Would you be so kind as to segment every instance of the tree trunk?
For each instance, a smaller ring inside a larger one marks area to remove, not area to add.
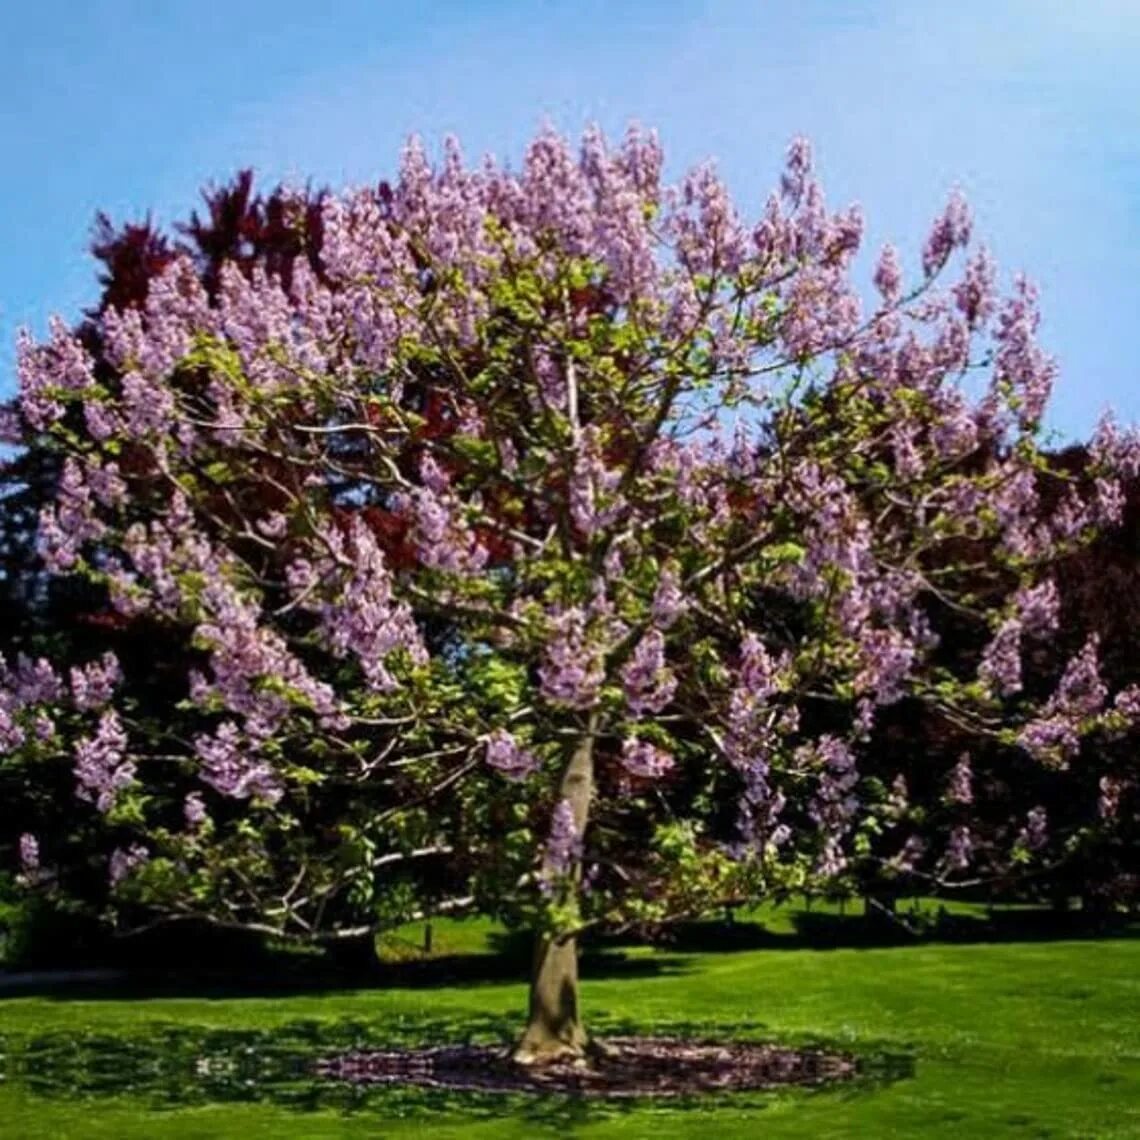
[[[515,1053],[515,1060],[523,1064],[540,1064],[560,1059],[584,1057],[588,1041],[580,1016],[577,941],[572,937],[559,940],[540,934],[536,939],[530,991],[528,1025]]]
[[[585,1057],[589,1042],[580,1015],[578,967],[578,945],[576,936],[556,936],[543,932],[536,936],[529,1000],[528,1024],[513,1056],[519,1064],[541,1064],[561,1059]],[[585,735],[578,741],[562,779],[560,797],[570,803],[579,841],[585,833],[593,791],[594,756],[593,750],[598,718],[592,717]],[[581,878],[581,862],[579,858],[570,869],[566,891],[577,895]],[[554,873],[555,869],[544,861],[543,874]]]

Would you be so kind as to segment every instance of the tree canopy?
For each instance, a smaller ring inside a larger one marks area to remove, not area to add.
[[[745,222],[709,165],[665,187],[657,138],[634,129],[616,146],[588,130],[577,152],[551,131],[533,140],[520,169],[466,165],[452,141],[436,166],[413,141],[393,183],[337,194],[275,192],[249,233],[250,197],[191,226],[197,248],[170,248],[140,229],[133,252],[144,284],[110,290],[82,337],[58,322],[44,344],[23,337],[10,435],[57,458],[57,494],[38,519],[39,550],[52,575],[81,578],[102,592],[134,649],[80,660],[9,662],[0,691],[3,766],[53,796],[70,783],[117,906],[167,918],[194,917],[309,939],[351,936],[415,915],[476,905],[539,930],[530,1024],[520,1053],[528,1058],[581,1048],[574,938],[591,926],[651,925],[730,901],[829,880],[873,848],[892,867],[948,878],[970,866],[979,838],[964,817],[936,850],[914,831],[906,778],[876,769],[866,745],[889,710],[912,701],[942,724],[1048,769],[1069,764],[1086,735],[1124,732],[1140,709],[1140,689],[1107,690],[1091,637],[1043,683],[1023,684],[1023,659],[1058,627],[1056,565],[1121,514],[1120,476],[1137,473],[1138,437],[1105,426],[1080,473],[1050,463],[1039,432],[1056,366],[1036,343],[1036,292],[1020,277],[1004,296],[986,251],[970,252],[970,213],[957,195],[935,220],[910,285],[891,246],[878,256],[869,305],[851,279],[863,227],[859,209],[828,210],[803,141],[792,143],[780,185],[754,222]],[[1048,820],[1031,811],[1018,828],[992,832],[990,858],[1008,863],[1041,846]],[[48,887],[67,861],[28,832],[22,839],[26,878]],[[969,769],[957,766],[951,802],[970,803]]]

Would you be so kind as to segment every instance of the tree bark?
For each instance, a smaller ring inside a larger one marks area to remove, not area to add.
[[[578,945],[576,935],[559,936],[543,932],[536,935],[529,999],[528,1025],[513,1055],[518,1063],[531,1065],[585,1056],[590,1043],[582,1022],[579,1002]],[[560,789],[561,797],[570,803],[579,841],[585,833],[594,786],[594,737],[597,726],[596,717],[592,717],[586,732],[576,745],[563,776]],[[581,877],[581,860],[577,858],[570,870],[566,890],[578,894]],[[543,874],[553,874],[556,869],[544,861]]]

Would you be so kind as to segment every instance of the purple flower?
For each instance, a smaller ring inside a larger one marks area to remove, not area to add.
[[[26,730],[14,720],[9,710],[0,705],[0,750],[7,751],[14,751],[24,744],[27,738]]]
[[[964,753],[951,771],[946,788],[945,797],[948,802],[954,804],[966,805],[973,802],[972,773],[969,754]]]
[[[213,736],[200,735],[194,740],[195,751],[200,761],[200,778],[222,795],[236,799],[256,798],[272,805],[278,802],[284,793],[280,778],[266,762],[253,759],[250,754],[255,752],[255,741],[243,738],[233,722],[224,722]]]
[[[983,325],[993,313],[996,279],[996,267],[987,250],[982,249],[968,262],[964,278],[952,291],[958,308],[971,328]]]
[[[622,683],[628,706],[633,714],[660,713],[672,698],[677,686],[676,676],[665,666],[664,649],[664,637],[658,629],[651,629],[638,643],[630,657],[621,670]]]
[[[829,836],[825,838],[822,850],[816,864],[815,870],[818,875],[825,877],[833,877],[841,873],[847,867],[847,860],[838,838],[834,836]]]
[[[55,393],[59,391],[81,392],[93,386],[93,361],[78,339],[60,318],[53,316],[50,321],[50,342],[36,346],[27,330],[20,330],[17,339],[17,376],[20,390],[19,399],[21,413],[35,430],[43,430],[63,415],[63,408]]]
[[[577,827],[572,806],[568,800],[561,798],[554,810],[549,834],[545,849],[545,864],[550,877],[555,877],[567,874],[581,857],[582,851],[582,839]]]
[[[581,709],[590,708],[595,701],[604,678],[603,666],[598,649],[587,640],[584,615],[580,609],[570,609],[557,616],[554,623],[554,638],[547,644],[539,674],[544,698],[553,705]]]
[[[533,352],[532,362],[539,393],[543,404],[548,408],[561,410],[565,408],[567,396],[566,380],[562,368],[548,349],[540,345]]]
[[[674,208],[668,216],[665,228],[672,240],[678,259],[690,274],[732,273],[738,269],[745,255],[747,237],[725,187],[710,164],[705,164],[690,171],[684,176],[678,193],[670,195]]]
[[[127,487],[121,476],[117,463],[113,462],[103,464],[93,460],[87,460],[85,475],[87,484],[95,498],[102,506],[111,507],[120,506],[126,501]]]
[[[486,748],[485,759],[487,764],[512,780],[520,780],[538,770],[539,763],[533,754],[521,747],[515,737],[508,731],[500,728],[493,731],[486,739]]]
[[[49,703],[59,700],[63,691],[63,684],[50,663],[45,658],[32,659],[23,654],[18,654],[15,670],[9,671],[0,656],[0,677],[9,688],[17,707]]]
[[[1028,811],[1026,824],[1019,833],[1018,838],[1019,843],[1030,851],[1038,851],[1046,845],[1048,838],[1046,809],[1040,805]]]
[[[783,847],[792,837],[792,833],[791,828],[784,824],[778,824],[770,833],[768,837],[768,843],[775,848]]]
[[[248,729],[256,723],[273,731],[288,717],[295,702],[332,722],[343,712],[329,684],[316,680],[289,648],[282,634],[264,624],[262,611],[255,597],[239,593],[218,566],[199,597],[204,617],[195,630],[195,640],[211,652],[212,678],[198,680],[191,689],[192,699],[201,703],[216,695],[227,709],[246,717]],[[276,684],[267,687],[261,679],[271,677]],[[286,687],[287,697],[279,688]]]
[[[1134,426],[1122,431],[1116,423],[1111,413],[1106,413],[1099,422],[1089,446],[1089,455],[1095,466],[1124,478],[1133,477],[1140,472],[1140,429]]]
[[[70,684],[75,707],[81,710],[90,710],[105,706],[110,700],[117,684],[123,678],[117,657],[111,652],[106,652],[101,659],[81,667],[73,667],[70,671]]]
[[[88,430],[94,439],[101,442],[111,438],[117,431],[121,430],[121,422],[105,403],[89,398],[83,405],[84,418]]]
[[[862,698],[856,702],[856,714],[852,726],[852,732],[856,739],[863,740],[868,739],[874,724],[876,712],[876,706],[875,702],[866,698]]]
[[[207,812],[204,802],[200,793],[195,792],[188,794],[185,798],[183,808],[184,819],[188,829],[195,830],[207,819]]]
[[[446,473],[430,455],[425,455],[420,462],[420,477],[425,487],[434,494],[438,496],[446,495],[450,488],[450,480]]]
[[[1057,630],[1059,609],[1059,596],[1055,582],[1050,579],[1032,587],[1026,587],[1019,590],[1015,596],[1015,601],[1022,631],[1027,635],[1033,637],[1042,637]]]
[[[958,826],[951,831],[943,861],[947,871],[965,870],[969,865],[973,852],[973,842],[970,830],[967,826]]]
[[[357,522],[351,530],[344,552],[348,566],[336,575],[340,585],[339,597],[321,606],[324,635],[336,656],[354,656],[359,662],[369,686],[377,692],[391,692],[399,683],[388,667],[389,658],[398,651],[403,650],[413,663],[424,664],[427,660],[427,652],[410,608],[393,597],[393,579],[374,534]],[[295,562],[289,568],[291,585],[299,598],[312,588],[317,579],[316,570],[308,563]]]
[[[1103,526],[1117,526],[1121,524],[1126,500],[1124,488],[1119,479],[1098,477],[1095,481],[1096,520]]]
[[[22,833],[19,839],[19,854],[21,870],[26,875],[32,875],[40,869],[40,852],[38,840],[35,836],[29,833]]]
[[[1140,685],[1130,685],[1119,692],[1114,699],[1113,704],[1114,708],[1134,723],[1140,720]]]
[[[146,848],[139,844],[134,844],[126,850],[118,846],[113,852],[109,861],[109,881],[112,887],[118,886],[134,870],[148,861],[150,856]]]
[[[859,645],[862,667],[854,680],[857,693],[870,695],[877,705],[889,705],[901,699],[905,692],[905,683],[911,676],[917,657],[916,648],[912,640],[898,630],[890,629],[871,629],[864,633]]]
[[[79,557],[79,540],[61,526],[56,508],[49,506],[42,509],[39,515],[37,537],[37,551],[47,567],[55,573],[64,574],[74,567]]]
[[[21,416],[18,407],[11,403],[0,404],[0,444],[16,447],[23,443],[25,427]]]
[[[923,856],[926,850],[926,843],[922,838],[916,835],[912,835],[907,839],[902,848],[890,861],[891,866],[901,872],[906,873],[912,871]]]
[[[1010,385],[1017,403],[1016,412],[1019,423],[1028,428],[1040,420],[1052,389],[1056,371],[1055,361],[1044,353],[1036,343],[1035,336],[1040,318],[1037,308],[1037,291],[1027,279],[1018,276],[1014,293],[1001,308],[994,337],[997,346],[994,356],[994,385]]]
[[[257,530],[265,536],[273,538],[280,538],[286,533],[288,526],[288,519],[282,512],[276,511],[259,520],[255,524]]]
[[[668,630],[684,612],[687,605],[680,587],[680,581],[676,572],[667,566],[661,573],[652,603],[652,618],[656,626],[663,630]]]
[[[752,633],[747,633],[741,641],[739,671],[741,685],[748,695],[758,701],[765,701],[779,690],[779,673],[787,662],[774,659],[768,652],[759,637]]]
[[[804,745],[796,751],[797,766],[803,771],[818,771],[818,780],[815,791],[808,807],[808,813],[817,824],[825,838],[825,857],[836,865],[831,873],[836,873],[844,865],[838,844],[840,839],[849,831],[860,803],[854,793],[859,778],[854,754],[845,742],[831,735],[823,735],[812,745]]]
[[[659,779],[674,768],[674,759],[669,753],[652,745],[648,742],[634,738],[626,738],[623,743],[620,761],[623,768],[632,775],[646,779]]]
[[[1091,635],[1081,650],[1067,665],[1056,692],[1050,703],[1051,708],[1061,710],[1074,717],[1085,717],[1094,715],[1103,708],[1107,695],[1107,689],[1099,674],[1098,649],[1099,642],[1096,635]]]
[[[784,171],[781,176],[781,191],[785,198],[795,201],[802,196],[812,171],[812,154],[810,142],[802,136],[797,136],[790,142],[786,155]]]
[[[609,468],[604,460],[598,430],[591,425],[583,430],[575,456],[569,489],[570,513],[576,527],[583,536],[590,537],[611,524],[621,516],[624,504],[615,495],[620,479],[620,472]]]
[[[887,244],[882,249],[874,274],[873,283],[887,305],[894,305],[901,295],[902,273],[897,251],[893,245]]]
[[[1055,692],[1044,705],[1040,716],[1026,725],[1019,734],[1019,743],[1032,755],[1043,762],[1063,765],[1078,752],[1085,721],[1099,714],[1104,708],[1108,689],[1099,675],[1098,638],[1092,634],[1078,654],[1068,663]]]
[[[1068,717],[1060,715],[1040,717],[1024,725],[1018,736],[1018,743],[1034,758],[1044,763],[1062,765],[1079,750],[1080,738],[1077,729]]]
[[[427,487],[421,487],[412,494],[410,504],[416,552],[423,566],[460,575],[469,575],[479,572],[485,565],[489,554],[463,520],[461,505],[454,495],[446,491],[438,493]]]
[[[1120,801],[1124,785],[1120,779],[1110,776],[1102,776],[1099,782],[1098,814],[1101,819],[1107,821],[1115,819],[1118,813]]]
[[[1022,686],[1021,667],[1021,624],[1014,618],[1002,623],[984,651],[978,670],[979,677],[998,695],[1007,695],[1018,692]]]
[[[966,245],[970,239],[971,219],[965,198],[956,190],[950,197],[942,214],[935,222],[923,250],[923,270],[928,279],[942,267],[953,250]]]
[[[119,793],[133,781],[136,770],[134,762],[126,758],[127,737],[114,710],[109,710],[101,716],[95,738],[85,738],[76,743],[74,771],[78,786],[76,792],[78,798],[95,804],[99,812],[106,813],[116,804]]]

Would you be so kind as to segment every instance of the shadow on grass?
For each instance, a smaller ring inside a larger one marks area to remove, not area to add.
[[[365,989],[424,989],[528,982],[531,963],[530,936],[491,936],[491,952],[446,955],[396,962],[377,962],[368,967],[338,968],[315,958],[300,959],[286,955],[258,957],[245,966],[230,964],[212,969],[134,966],[113,979],[68,981],[64,976],[44,976],[9,992],[13,995],[43,997],[69,1001],[119,1001],[177,997],[216,1000],[246,999],[297,994],[315,995]],[[586,947],[582,954],[582,972],[591,979],[646,979],[681,974],[692,968],[688,958],[668,953],[636,958],[616,947]]]
[[[274,952],[253,940],[222,944],[187,940],[179,949],[168,943],[169,933],[137,947],[116,978],[68,980],[66,975],[52,974],[0,982],[0,995],[38,996],[62,1000],[110,1001],[178,997],[224,1000],[296,994],[315,995],[365,989],[425,989],[527,982],[530,973],[532,941],[529,932],[489,932],[486,951],[411,956],[405,960],[348,965],[317,956]],[[686,974],[696,968],[694,955],[725,952],[827,950],[847,948],[883,948],[930,944],[1001,943],[1140,936],[1140,923],[1120,924],[1107,929],[1079,912],[1060,913],[1044,908],[1025,907],[991,913],[957,914],[926,912],[921,929],[907,928],[914,918],[901,909],[895,922],[884,916],[799,910],[789,915],[792,929],[774,930],[757,921],[701,921],[670,928],[656,939],[656,954],[630,955],[631,938],[599,937],[587,940],[582,949],[582,974],[589,979],[648,979]]]
[[[508,1047],[519,1027],[514,1018],[466,1015],[455,1018],[395,1017],[384,1021],[300,1022],[265,1030],[218,1029],[178,1024],[151,1024],[121,1035],[65,1032],[0,1038],[0,1064],[5,1085],[57,1103],[106,1097],[152,1113],[211,1105],[263,1103],[304,1113],[374,1114],[383,1117],[424,1117],[425,1125],[443,1112],[459,1114],[473,1121],[515,1116],[558,1130],[636,1111],[647,1098],[624,1101],[585,1100],[572,1095],[473,1092],[393,1085],[358,1085],[322,1077],[316,1070],[317,1060],[350,1051],[466,1043]],[[668,1098],[669,1109],[709,1108],[721,1104],[762,1108],[777,1096],[857,1096],[914,1075],[913,1056],[869,1044],[858,1050],[859,1068],[856,1078],[817,1088]],[[632,1022],[599,1015],[593,1021],[599,1035],[638,1033],[721,1041],[770,1039],[759,1023]],[[781,1043],[802,1047],[831,1048],[831,1043],[806,1039]],[[849,1042],[840,1051],[851,1053]]]
[[[773,931],[760,922],[713,920],[680,925],[667,933],[658,943],[667,949],[691,954],[759,950],[822,950],[852,948],[881,948],[927,944],[967,944],[1032,942],[1062,940],[1140,937],[1140,922],[1121,921],[1109,924],[1079,912],[1057,912],[1049,908],[1026,907],[1015,910],[996,910],[991,914],[928,913],[919,923],[903,909],[896,916],[797,911],[790,915],[792,930]]]

